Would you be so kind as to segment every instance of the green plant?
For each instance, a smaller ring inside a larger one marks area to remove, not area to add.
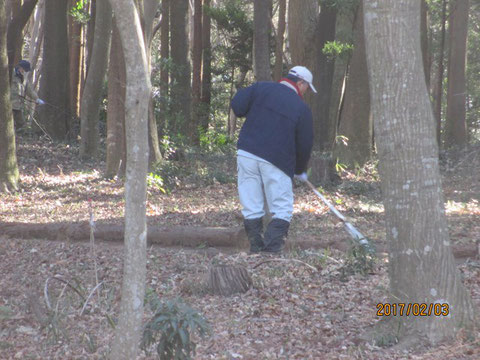
[[[147,351],[151,345],[156,345],[156,349],[159,359],[166,360],[174,359],[177,360],[187,360],[192,358],[191,356],[195,354],[196,343],[192,340],[191,335],[198,333],[198,335],[202,337],[211,332],[211,328],[204,317],[185,303],[179,298],[163,302],[159,298],[157,294],[152,291],[147,291],[146,301],[148,302],[154,315],[147,323],[144,329],[141,346],[143,350]]]
[[[90,19],[90,15],[88,11],[88,4],[89,0],[78,0],[72,7],[69,12],[69,15],[73,17],[76,21],[82,24],[86,24],[88,23]]]
[[[346,259],[344,265],[341,269],[341,276],[342,280],[346,280],[349,275],[360,274],[365,276],[371,273],[374,269],[376,262],[376,257],[373,249],[371,245],[368,247],[352,241],[351,245],[346,255]],[[371,244],[370,240],[368,244]]]
[[[166,191],[164,188],[164,182],[163,178],[159,175],[155,173],[149,173],[147,177],[147,186],[150,187],[160,190],[161,192],[166,193]]]

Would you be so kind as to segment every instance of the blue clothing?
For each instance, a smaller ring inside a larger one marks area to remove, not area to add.
[[[306,171],[313,143],[313,131],[312,114],[310,109],[294,89],[279,83],[271,82],[258,82],[246,88],[239,90],[231,102],[232,109],[237,117],[242,117],[246,116],[246,120],[241,130],[237,146],[239,150],[243,150],[266,160],[277,167],[290,177],[296,174],[300,174]]]

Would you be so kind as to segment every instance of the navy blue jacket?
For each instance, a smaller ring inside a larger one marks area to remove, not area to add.
[[[246,116],[246,120],[240,132],[238,143],[238,149],[244,150],[270,162],[291,177],[295,174],[300,174],[306,171],[313,143],[313,127],[311,110],[297,93],[292,89],[283,84],[272,82],[258,82],[246,88],[239,90],[232,100],[231,105],[236,117],[242,117]]]

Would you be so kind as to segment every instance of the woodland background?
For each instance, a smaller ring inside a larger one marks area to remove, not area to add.
[[[229,359],[280,358],[353,358],[474,359],[479,357],[479,332],[456,331],[448,342],[433,347],[405,345],[399,332],[365,342],[364,329],[379,324],[375,304],[392,300],[391,279],[402,278],[398,271],[392,275],[391,221],[384,205],[386,193],[380,186],[379,161],[380,135],[369,75],[363,3],[355,0],[281,0],[250,1],[228,0],[136,0],[136,10],[139,16],[151,87],[143,98],[148,104],[148,166],[145,208],[149,230],[144,324],[155,316],[159,299],[194,305],[213,330],[206,339],[192,333],[197,344],[197,358]],[[128,1],[118,1],[114,8],[105,0],[1,0],[0,40],[2,73],[0,110],[0,255],[3,278],[0,290],[0,358],[108,358],[120,310],[122,262],[129,258],[118,242],[123,240],[127,205],[128,129],[132,109],[127,94],[129,66],[122,43],[119,11]],[[362,252],[328,213],[328,209],[304,187],[296,186],[295,218],[289,238],[290,251],[280,262],[245,256],[245,244],[236,192],[235,142],[243,119],[236,119],[228,106],[237,89],[257,81],[277,81],[294,65],[303,64],[313,72],[317,95],[309,94],[306,99],[314,114],[315,142],[309,179],[377,246],[376,258]],[[426,258],[425,268],[435,269],[435,263],[458,272],[474,306],[461,309],[470,315],[480,303],[478,248],[479,237],[480,93],[480,9],[477,0],[421,0],[418,32],[421,40],[422,79],[426,85],[436,139],[432,142],[428,134],[416,137],[416,145],[430,147],[439,160],[448,227],[455,262]],[[41,107],[26,99],[28,127],[16,132],[7,114],[9,91],[5,81],[20,59],[29,59],[34,70],[27,75],[46,104]],[[200,276],[219,263],[241,265],[253,275],[253,288],[248,293],[225,298],[205,293]],[[412,219],[404,215],[405,229],[420,229]],[[146,346],[140,357],[153,357],[156,349]],[[434,227],[447,226],[442,216],[435,218]],[[417,247],[431,235],[419,232]],[[423,108],[413,95],[409,108]],[[433,206],[422,208],[422,214],[434,214]],[[410,133],[405,123],[395,134]],[[409,57],[399,64],[407,72]],[[415,214],[416,203],[409,203],[410,214]],[[406,268],[416,269],[420,264],[408,263]],[[402,20],[402,9],[394,7]],[[380,41],[371,35],[370,44]]]

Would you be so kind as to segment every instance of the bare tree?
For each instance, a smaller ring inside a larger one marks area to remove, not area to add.
[[[108,1],[101,1],[97,3],[93,46],[88,67],[88,72],[84,89],[82,96],[80,113],[81,117],[81,133],[80,156],[83,158],[92,158],[97,155],[100,140],[99,131],[99,114],[102,97],[105,76],[108,64],[108,58],[111,39],[112,17],[112,9]]]
[[[385,326],[382,336],[389,334],[401,340],[417,342],[422,339],[434,344],[453,336],[462,328],[469,330],[474,324],[474,311],[471,299],[463,285],[452,255],[440,179],[433,115],[424,77],[420,38],[420,0],[365,0],[365,33],[372,108],[376,132],[376,141],[380,163],[379,168],[384,199],[386,230],[389,247],[389,267],[391,303],[407,304],[402,315],[398,307],[397,315],[378,325]],[[436,304],[441,316],[407,316],[408,304],[427,304],[426,313]]]
[[[126,114],[127,164],[125,191],[126,202],[125,213],[125,247],[124,270],[119,321],[116,330],[115,338],[110,358],[116,360],[126,360],[135,359],[138,352],[142,326],[143,306],[145,290],[146,268],[146,242],[147,238],[146,217],[146,177],[148,166],[148,105],[151,91],[151,87],[144,39],[139,15],[133,0],[110,0],[115,15],[125,57],[127,81],[125,106]]]
[[[0,0],[0,192],[14,191],[18,189],[19,175],[16,153],[14,123],[10,98],[10,87],[7,50],[7,22],[5,8],[5,0]]]

